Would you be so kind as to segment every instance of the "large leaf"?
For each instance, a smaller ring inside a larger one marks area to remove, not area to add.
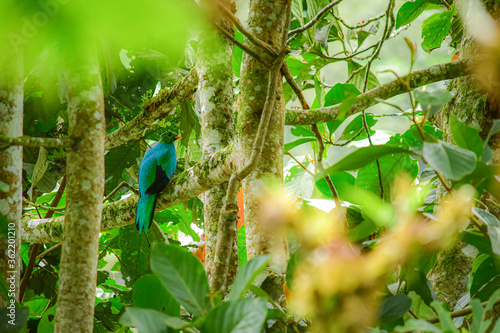
[[[240,77],[240,72],[242,57],[243,52],[238,46],[234,45],[233,51],[232,62],[232,68],[234,73],[236,77]],[[244,37],[242,33],[237,30],[236,29],[234,37],[239,41],[244,44]]]
[[[355,185],[355,177],[351,174],[347,172],[343,171],[341,172],[335,172],[329,175],[338,193],[341,200],[343,200],[343,196],[344,188],[345,184]],[[328,198],[333,199],[333,196],[329,187],[325,179],[322,178],[316,181],[316,186],[321,193]]]
[[[434,49],[439,48],[444,40],[448,34],[451,24],[451,20],[456,10],[446,10],[446,11],[434,14],[428,18],[423,22],[422,29],[422,36],[424,40],[421,45],[424,50],[429,53]]]
[[[441,328],[443,329],[443,332],[450,333],[460,333],[459,331],[455,326],[453,320],[452,320],[450,312],[446,310],[445,309],[442,304],[435,300],[432,304],[433,308],[434,307],[438,314],[439,320],[441,324]]]
[[[316,139],[311,137],[307,137],[309,138],[301,138],[291,142],[285,144],[284,147],[284,151],[287,152],[292,149],[298,146],[308,142],[316,141]]]
[[[408,1],[403,4],[400,8],[397,14],[396,21],[396,29],[398,29],[402,26],[406,25],[410,23],[418,17],[426,8],[429,3],[424,0],[416,0],[414,1]]]
[[[448,178],[456,181],[460,180],[467,175],[472,173],[476,166],[476,154],[472,151],[461,148],[442,141],[436,143],[424,142],[423,155],[425,159],[433,169],[439,172]]]
[[[364,85],[364,80],[366,72],[366,67],[359,72],[353,75],[352,82],[359,91],[363,91]],[[379,86],[380,86],[380,83],[374,74],[370,71],[368,76],[368,80],[366,90],[370,90]],[[348,73],[349,75],[356,70],[361,69],[362,65],[354,61],[348,61]]]
[[[436,90],[432,91],[424,90],[416,90],[415,93],[416,100],[422,107],[422,109],[427,111],[426,115],[426,119],[431,117],[437,113],[441,109],[444,104],[448,102],[453,98],[453,94],[446,90]]]
[[[232,285],[231,290],[228,297],[228,301],[232,301],[237,299],[241,297],[247,291],[249,287],[257,276],[265,269],[270,259],[270,255],[262,255],[254,258],[247,262],[240,268],[236,277]]]
[[[375,146],[365,147],[355,149],[353,152],[344,157],[340,160],[325,170],[325,173],[319,174],[315,176],[316,180],[324,177],[326,173],[330,174],[334,172],[343,171],[356,170],[381,157],[386,155],[393,154],[409,152],[408,150],[400,147],[395,147],[383,145],[379,145]]]
[[[261,298],[252,298],[248,299],[240,299],[235,301],[224,303],[211,311],[206,318],[203,327],[202,332],[207,333],[256,333],[262,331],[267,312],[266,300]]]
[[[346,98],[353,95],[357,96],[362,93],[357,89],[355,85],[351,84],[344,84],[338,83],[331,88],[325,96],[324,101],[324,105],[325,107],[341,103]]]
[[[206,313],[209,305],[208,298],[208,284],[205,272],[201,263],[195,258],[193,254],[173,245],[159,244],[154,244],[151,253],[151,269],[159,276],[161,281],[165,287],[179,303],[196,316],[201,316]]]
[[[478,158],[483,154],[484,150],[483,146],[483,142],[480,137],[478,131],[466,125],[460,121],[457,117],[452,114],[451,113],[449,117],[450,121],[450,126],[451,132],[455,141],[458,146],[468,150],[473,151]]]
[[[122,174],[124,170],[136,164],[140,153],[140,141],[132,140],[126,144],[119,146],[108,151],[105,157],[105,172],[106,170],[105,194],[108,194],[115,189],[122,180]],[[115,199],[119,199],[121,194],[127,189],[123,188],[123,191],[120,191],[112,197]]]
[[[500,255],[500,221],[492,214],[487,211],[473,206],[472,210],[475,216],[477,217],[486,224],[488,230],[488,234],[490,239],[492,252],[497,255]]]
[[[168,316],[161,312],[151,309],[147,309],[128,307],[123,314],[119,321],[123,326],[130,327],[136,327],[140,333],[165,333],[168,326],[177,329],[184,328],[190,324],[179,318]]]
[[[149,273],[148,260],[149,246],[145,234],[138,234],[135,225],[129,225],[119,229],[119,234],[116,238],[121,253],[120,257],[121,257],[120,265],[122,274],[126,284],[128,287],[132,287],[139,278],[145,274]]]
[[[160,311],[168,315],[176,317],[180,315],[180,308],[179,304],[165,288],[162,284],[157,275],[148,274],[143,276],[134,284],[132,297],[134,306],[141,308],[147,308]]]
[[[500,287],[500,283],[499,279],[500,275],[500,271],[498,263],[496,261],[495,257],[490,256],[481,262],[475,271],[471,282],[470,293],[473,297],[479,298],[477,295],[481,293],[481,300],[487,300],[491,295],[494,291]]]
[[[305,198],[311,198],[314,190],[315,184],[314,176],[309,173],[314,172],[314,167],[313,163],[306,161],[304,156],[298,156],[297,158],[309,171],[308,173],[302,166],[298,165],[295,161],[291,160],[287,166],[285,170],[285,191],[291,195],[300,197]]]
[[[397,294],[386,299],[380,304],[379,309],[378,318],[380,322],[390,322],[400,318],[410,309],[412,300],[406,295],[404,294]]]

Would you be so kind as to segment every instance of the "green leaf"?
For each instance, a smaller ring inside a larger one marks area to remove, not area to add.
[[[233,51],[232,64],[232,68],[234,73],[236,77],[240,78],[240,72],[242,57],[243,52],[239,47],[235,45]],[[237,30],[235,30],[235,34],[234,36],[239,42],[244,43],[244,35],[240,32]]]
[[[238,252],[239,268],[247,262],[247,260],[246,241],[245,226],[244,224],[237,232],[238,242]]]
[[[352,96],[356,96],[362,93],[357,89],[355,85],[351,84],[344,84],[338,83],[331,88],[325,96],[325,100],[324,105],[325,107],[338,104],[348,97]]]
[[[270,255],[262,255],[253,258],[242,266],[239,270],[235,279],[233,283],[227,300],[232,301],[236,300],[241,297],[242,297],[257,276],[266,268],[268,263],[270,259]]]
[[[434,49],[439,48],[444,40],[448,34],[451,24],[451,20],[456,10],[446,10],[446,11],[434,14],[428,18],[423,22],[422,29],[422,38],[424,39],[421,45],[424,50],[429,53]]]
[[[494,119],[493,122],[493,124],[490,130],[484,143],[485,148],[486,147],[491,137],[500,131],[500,119]]]
[[[434,301],[438,299],[432,289],[432,285],[427,278],[425,273],[420,270],[415,269],[414,267],[410,267],[408,271],[406,271],[406,278],[408,289],[413,291],[417,293],[428,306]]]
[[[354,85],[359,91],[363,91],[364,85],[364,80],[366,72],[366,68],[365,68],[353,76],[352,81]],[[370,90],[379,86],[380,86],[380,83],[374,74],[370,70],[368,77],[368,83],[366,89]],[[348,73],[350,76],[352,72],[361,68],[362,65],[354,61],[348,61]]]
[[[424,320],[410,319],[405,321],[405,325],[403,326],[397,326],[395,330],[397,332],[410,332],[417,331],[436,333],[442,333],[442,331],[436,326]]]
[[[351,174],[347,172],[344,171],[340,172],[335,172],[329,175],[332,180],[341,200],[343,200],[342,195],[345,184],[355,185],[355,177]],[[328,186],[325,178],[321,178],[320,180],[316,181],[316,186],[324,196],[328,198],[333,199],[333,197],[329,187]]]
[[[338,140],[347,140],[351,139],[354,135],[358,134],[364,127],[363,120],[363,115],[359,115],[354,117],[345,128],[342,134]],[[378,120],[374,119],[374,114],[369,113],[365,115],[368,128],[370,128],[376,124]],[[359,140],[366,139],[367,137],[366,131],[362,131],[360,135],[357,136],[355,140]],[[369,130],[371,135],[375,134],[375,131]]]
[[[483,154],[484,150],[483,146],[483,142],[480,137],[478,131],[466,125],[460,121],[457,117],[452,114],[451,113],[449,117],[450,121],[450,126],[451,132],[455,141],[458,146],[469,150],[474,152],[478,158]]]
[[[54,332],[55,324],[56,306],[53,306],[49,308],[43,313],[37,328],[37,333],[52,333]]]
[[[407,295],[403,294],[397,294],[386,299],[380,304],[378,314],[378,320],[382,323],[386,322],[390,322],[400,318],[410,309],[412,301]]]
[[[341,159],[331,166],[324,171],[329,174],[340,171],[356,170],[385,155],[409,152],[408,150],[400,147],[395,147],[383,145],[376,145],[374,146],[358,148],[353,151],[349,154]],[[326,173],[321,173],[317,175],[316,174],[315,179],[319,179],[324,177]]]
[[[296,147],[305,143],[315,141],[317,139],[308,137],[309,138],[301,138],[291,142],[285,144],[284,147],[284,151],[287,152]]]
[[[294,286],[293,285],[293,281],[295,274],[296,271],[299,266],[299,262],[300,263],[303,261],[304,257],[299,248],[291,255],[287,265],[286,273],[285,278],[286,276],[286,283],[287,287],[291,290],[293,290]]]
[[[301,126],[294,126],[296,127],[292,127],[290,131],[294,136],[301,137],[311,137],[315,138],[315,134],[314,133],[309,127]]]
[[[461,239],[462,239],[469,244],[475,247],[481,253],[489,255],[493,255],[492,249],[492,245],[490,240],[484,237],[484,236],[480,231],[476,230],[466,230],[459,234]]]
[[[143,276],[134,284],[132,295],[133,302],[135,307],[152,309],[160,311],[168,315],[176,317],[180,316],[180,305],[166,289],[165,289],[157,275],[148,274]]]
[[[120,269],[126,284],[128,287],[132,287],[141,276],[149,272],[148,262],[149,246],[145,234],[138,234],[135,225],[129,225],[119,229],[119,234],[116,238],[121,253],[120,257],[121,261]]]
[[[174,245],[158,244],[154,244],[150,255],[151,269],[159,276],[162,283],[175,299],[190,312],[197,316],[201,316],[205,313],[209,306],[208,297],[208,284],[205,272],[201,263],[190,253]]]
[[[481,262],[475,271],[471,283],[470,292],[472,297],[480,298],[477,296],[481,291],[481,300],[484,301],[488,299],[494,291],[500,287],[500,282],[498,279],[500,274],[500,270],[496,261],[495,257],[488,257],[483,261]],[[495,288],[493,287],[498,286]]]
[[[473,206],[472,210],[473,214],[486,224],[488,230],[488,234],[491,242],[491,248],[493,253],[500,256],[500,221],[492,214],[487,211]]]
[[[266,318],[267,312],[266,300],[261,298],[250,298],[248,299],[240,299],[235,301],[224,303],[211,311],[207,316],[204,322],[202,332],[207,333],[252,333],[261,332],[263,329],[263,325]]]
[[[161,312],[155,310],[127,307],[124,312],[119,321],[121,325],[128,327],[136,327],[140,333],[165,333],[167,326],[171,327],[178,330],[186,327],[190,325],[189,323],[184,321],[180,318],[168,316]]]
[[[105,194],[108,194],[114,190],[122,180],[122,175],[125,169],[137,164],[137,159],[140,155],[140,141],[133,140],[124,145],[121,145],[108,151],[105,157],[105,172],[106,170]],[[122,188],[122,191],[118,191],[112,198],[116,200],[126,191],[126,188]]]
[[[400,8],[397,14],[396,19],[396,29],[399,29],[400,27],[408,24],[415,20],[426,8],[428,6],[428,2],[421,0],[416,0],[414,1],[408,1],[403,4]]]
[[[310,171],[305,171],[303,167],[298,165],[294,160],[290,160],[285,170],[285,191],[290,194],[294,196],[305,198],[310,198],[312,195],[314,190],[315,184],[314,176],[309,173],[309,172],[314,172],[314,164],[306,161],[304,156],[299,156],[295,157]]]
[[[423,155],[425,159],[432,168],[450,179],[458,181],[467,175],[472,173],[476,166],[476,154],[472,151],[457,147],[443,141],[439,141],[438,143],[425,142],[423,148]]]
[[[444,309],[443,305],[438,302],[439,301],[435,301],[431,304],[435,309],[437,311],[443,332],[450,333],[460,333],[458,329],[455,326],[450,314],[451,313]]]
[[[423,110],[428,110],[426,115],[427,119],[433,116],[441,110],[442,106],[448,102],[452,99],[454,95],[450,92],[446,90],[425,91],[417,90],[415,92],[416,101],[421,105]]]

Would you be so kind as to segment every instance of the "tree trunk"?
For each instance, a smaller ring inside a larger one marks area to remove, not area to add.
[[[95,51],[81,50],[70,52],[66,66],[69,118],[69,137],[76,141],[76,146],[69,150],[67,157],[67,182],[66,213],[63,228],[59,291],[56,318],[55,332],[92,332],[96,286],[99,237],[104,186],[104,157],[105,123],[103,93],[98,59]]]
[[[449,119],[450,115],[454,115],[461,121],[469,126],[478,130],[484,141],[493,123],[493,119],[499,118],[499,104],[494,101],[499,101],[498,90],[493,93],[486,93],[482,86],[481,81],[483,81],[475,75],[454,79],[447,88],[455,94],[454,98],[436,115],[435,124],[443,130],[443,140],[454,143],[451,133]],[[462,250],[467,244],[463,242],[458,242],[451,248],[438,254],[438,261],[435,267],[430,273],[429,278],[437,294],[439,294],[442,301],[446,301],[453,308],[459,299],[466,293],[469,280],[469,276],[472,266],[473,258],[468,257]],[[461,58],[479,56],[479,47],[466,32],[462,45]],[[494,162],[498,163],[500,159],[500,137],[496,134],[489,143],[494,155]],[[493,17],[499,18],[500,2],[495,0],[484,1],[487,9]],[[497,206],[490,203],[491,196],[485,192],[482,197],[482,201],[488,208],[491,213],[500,218],[500,212]],[[438,191],[443,195],[444,189],[439,186]]]
[[[263,287],[272,297],[276,299],[283,294],[284,277],[288,255],[287,243],[285,236],[277,238],[267,232],[258,215],[259,211],[259,202],[266,189],[267,182],[271,182],[283,187],[283,159],[285,110],[282,81],[279,80],[274,107],[264,146],[258,167],[243,181],[245,228],[248,259],[259,255],[273,253],[269,278],[264,282]],[[266,97],[268,82],[268,68],[247,54],[244,54],[241,67],[240,92],[238,103],[238,113],[236,143],[238,170],[247,164],[252,153],[253,145]],[[257,37],[279,51],[281,47],[283,33],[286,16],[287,1],[261,0],[251,0],[250,5],[248,23],[249,30]],[[252,44],[246,43],[258,53]],[[269,63],[273,59],[268,58]]]
[[[233,119],[232,53],[233,49],[232,44],[218,33],[209,28],[202,34],[198,48],[197,68],[198,78],[198,99],[201,116],[202,148],[204,158],[227,146],[232,139]],[[204,224],[206,244],[206,268],[209,284],[212,286],[216,242],[217,238],[219,217],[227,189],[227,181],[217,186],[204,193]],[[231,260],[227,285],[231,283],[237,270],[238,261],[237,250]],[[217,18],[217,23],[228,31],[232,31],[232,24],[222,18]],[[237,247],[237,237],[235,228],[235,235],[234,239]]]
[[[19,290],[20,270],[22,269],[20,252],[22,203],[22,146],[12,146],[6,149],[0,148],[0,216],[6,217],[8,223],[7,238],[0,237],[0,273],[7,279],[9,296],[18,297]],[[23,82],[22,71],[23,65],[22,56],[3,51],[0,55],[0,135],[11,137],[22,136],[23,112]],[[0,308],[8,304],[0,294]]]

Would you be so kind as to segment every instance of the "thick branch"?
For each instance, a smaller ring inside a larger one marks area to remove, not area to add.
[[[0,149],[2,149],[11,146],[21,146],[38,147],[42,146],[48,148],[66,148],[71,147],[73,143],[71,139],[63,138],[53,138],[31,137],[27,136],[11,137],[0,135]]]
[[[234,169],[232,155],[232,145],[209,156],[193,167],[173,177],[164,191],[160,194],[157,204],[157,212],[172,206],[186,201],[229,179]],[[22,225],[22,240],[26,242],[34,242],[38,243],[57,242],[61,240],[62,232],[62,223],[65,217],[60,217],[53,219],[24,219]],[[102,231],[109,230],[131,224],[135,222],[135,214],[138,198],[135,194],[129,197],[109,204],[103,207],[101,227]]]
[[[385,100],[403,93],[407,93],[407,87],[402,81],[410,80],[409,84],[411,89],[414,89],[432,83],[444,80],[452,79],[470,74],[473,61],[469,59],[463,59],[452,62],[437,65],[421,70],[415,71],[409,74],[373,89],[358,96],[358,101],[351,106],[346,112],[345,117],[362,111],[378,103],[374,98],[377,98]],[[336,120],[340,113],[341,104],[337,104],[329,107],[307,110],[303,109],[293,110],[288,110],[286,114],[286,125],[307,125]]]
[[[174,112],[177,105],[191,96],[197,85],[198,78],[195,69],[190,69],[192,70],[172,88],[164,89],[160,91],[158,95],[152,98],[144,104],[143,111],[126,125],[107,135],[105,149],[108,150],[125,143],[130,140],[140,138],[141,134],[157,119],[169,117]]]

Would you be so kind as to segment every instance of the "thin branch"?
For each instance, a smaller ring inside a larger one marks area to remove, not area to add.
[[[318,21],[333,7],[341,2],[343,0],[337,0],[330,3],[318,12],[314,18],[313,18],[307,23],[303,26],[299,28],[293,30],[288,33],[289,40],[288,38],[287,43],[288,44],[293,40],[294,36],[310,28],[311,27]]]
[[[62,245],[62,242],[59,243],[51,247],[37,256],[36,259],[37,260],[39,260],[45,256],[52,251],[56,249]]]
[[[286,79],[294,91],[302,105],[303,109],[311,109],[305,98],[303,94],[290,72],[288,67],[285,61],[282,68]],[[322,136],[316,124],[312,124],[311,128],[315,136],[318,143],[318,149],[317,168],[320,173],[324,173],[323,159],[323,155],[325,148]],[[342,211],[342,203],[339,198],[338,193],[332,180],[329,174],[325,174],[325,179],[329,188],[336,205],[336,207],[340,213],[339,215],[344,219],[345,215]]]
[[[252,50],[246,45],[238,41],[232,34],[222,27],[216,22],[212,21],[212,24],[216,29],[218,31],[223,35],[230,41],[235,45],[241,48],[244,52],[248,54],[255,59],[268,68],[270,67],[269,63],[264,60],[261,56]]]
[[[32,248],[28,264],[23,277],[20,284],[19,295],[19,299],[22,303],[22,300],[29,282],[31,274],[35,265],[40,245],[41,244],[35,243]],[[54,198],[51,203],[51,207],[56,207],[61,199],[65,189],[66,185],[66,176],[64,176],[62,180],[58,190]],[[54,210],[49,210],[46,214],[45,218],[51,218],[54,213]]]
[[[455,318],[464,316],[472,313],[473,311],[472,307],[467,307],[450,313],[451,318]],[[440,320],[439,316],[425,320],[431,323],[438,323]],[[489,302],[490,301],[486,301],[481,303],[481,306],[486,306]],[[500,299],[496,301],[495,300],[494,306],[500,304]]]
[[[451,62],[432,66],[422,70],[415,71],[400,78],[404,80],[410,78],[409,83],[411,89],[432,83],[444,80],[452,79],[470,74],[473,62],[471,59],[462,59]],[[373,98],[378,98],[385,100],[400,94],[407,92],[407,88],[400,80],[396,79],[392,81],[364,93],[357,97],[357,102],[353,104],[343,116],[347,117],[351,115],[362,111],[379,102]],[[305,125],[336,120],[340,112],[341,103],[332,106],[310,110],[298,109],[292,109],[287,111],[286,118],[286,125]]]
[[[274,57],[278,56],[278,52],[274,50],[271,46],[258,38],[253,34],[245,28],[238,18],[223,4],[219,2],[216,2],[216,5],[222,10],[224,14],[237,28],[247,39],[255,45],[266,51],[270,55]]]
[[[50,138],[32,137],[24,136],[12,138],[6,136],[0,135],[0,150],[7,148],[11,146],[17,146],[38,147],[42,146],[48,148],[69,148],[73,146],[73,140],[65,138]]]
[[[125,181],[122,181],[117,187],[104,198],[103,202],[106,202],[111,197],[120,189],[123,187],[127,187],[130,190],[137,195],[138,195],[138,193],[137,189],[136,189]]]
[[[50,211],[59,211],[64,210],[66,209],[65,205],[64,207],[59,207],[47,206],[39,204],[34,203],[23,197],[23,201],[24,203],[29,205],[30,206],[43,209]]]
[[[293,160],[309,174],[312,176],[314,176],[314,174],[302,163],[292,154],[288,151],[284,153],[288,155],[293,159]]]
[[[447,1],[445,0],[441,0],[441,1],[443,4],[447,9],[447,10],[451,10],[451,8]]]
[[[352,26],[348,24],[339,16],[334,12],[332,12],[332,14],[336,20],[337,19],[340,22],[347,28],[352,30],[364,27],[371,23],[372,22],[378,20],[383,17],[386,13],[384,12],[377,15],[364,21],[364,23],[361,23],[354,26]]]

